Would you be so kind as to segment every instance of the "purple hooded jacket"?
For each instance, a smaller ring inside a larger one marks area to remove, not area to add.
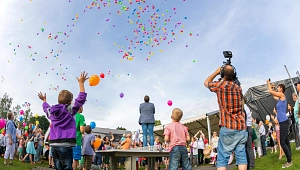
[[[80,92],[72,108],[72,112],[70,114],[66,107],[69,105],[62,104],[58,104],[51,106],[48,103],[44,102],[42,106],[43,106],[43,109],[47,116],[51,121],[52,127],[51,125],[50,136],[50,144],[53,143],[68,143],[76,145],[76,122],[74,118],[74,116],[85,102],[86,101],[87,93],[81,92]]]

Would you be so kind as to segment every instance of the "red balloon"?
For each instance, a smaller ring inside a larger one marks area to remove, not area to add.
[[[103,74],[102,72],[100,75],[100,78],[104,78],[105,76],[104,72]]]

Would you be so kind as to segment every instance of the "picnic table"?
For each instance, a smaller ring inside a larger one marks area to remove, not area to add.
[[[100,152],[102,156],[110,156],[110,168],[111,170],[115,170],[119,167],[117,167],[118,162],[118,158],[122,157],[126,157],[125,166],[126,170],[135,170],[136,168],[136,158],[142,157],[146,157],[148,161],[148,169],[155,169],[155,157],[167,157],[169,156],[169,152],[167,151],[163,151],[154,149],[150,150],[137,149],[123,150],[118,150],[120,149],[114,150],[100,150],[95,152]]]

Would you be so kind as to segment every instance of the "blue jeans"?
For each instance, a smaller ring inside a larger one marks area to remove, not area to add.
[[[52,148],[52,153],[54,164],[55,164],[56,170],[73,170],[72,166],[73,160],[73,151],[72,147],[56,146],[51,146]]]
[[[43,151],[43,147],[42,146],[38,144],[36,151],[36,155],[34,155],[34,161],[36,162],[40,161],[40,157]]]
[[[94,165],[101,165],[102,163],[102,157],[101,153],[96,152],[94,159]]]
[[[246,144],[248,137],[248,132],[245,130],[237,130],[229,129],[225,127],[221,127],[220,134],[218,144],[217,157],[218,155],[217,164],[217,168],[222,167],[227,167],[231,153],[234,151],[236,158],[236,165],[247,165],[246,148]]]
[[[142,124],[143,138],[143,145],[144,147],[147,146],[147,136],[149,132],[150,140],[150,146],[153,146],[154,144],[154,137],[153,133],[154,125],[153,123],[144,123]]]
[[[189,161],[188,154],[186,146],[174,146],[170,152],[169,161],[169,170],[178,170],[178,165],[180,164],[182,166],[182,170],[192,170],[191,165]]]

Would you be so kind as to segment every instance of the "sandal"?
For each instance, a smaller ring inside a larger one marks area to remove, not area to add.
[[[4,165],[9,165],[6,163],[4,163]]]

